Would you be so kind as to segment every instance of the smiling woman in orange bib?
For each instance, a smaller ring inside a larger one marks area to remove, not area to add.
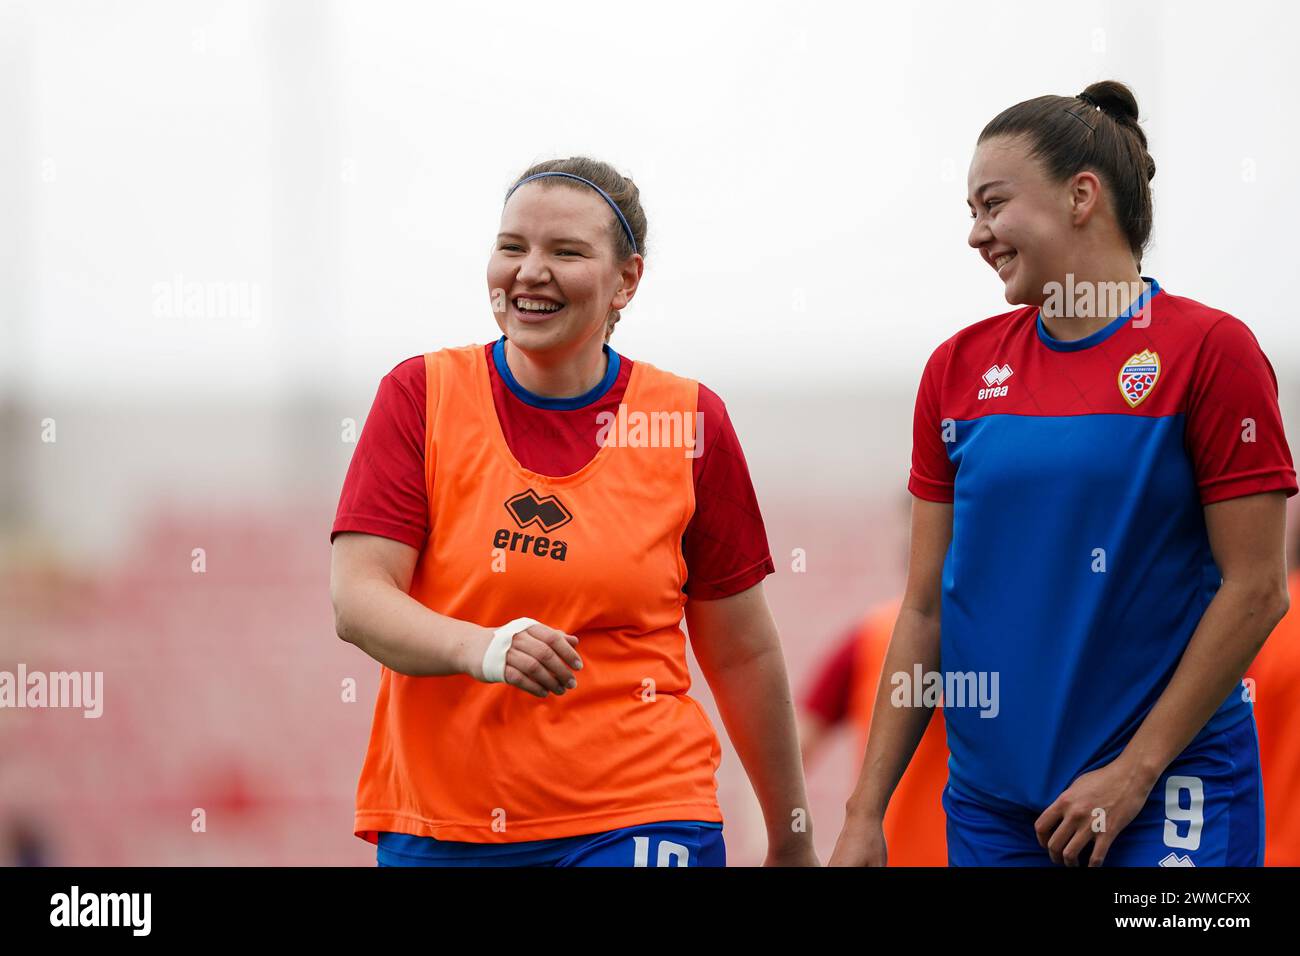
[[[769,864],[816,865],[785,665],[761,581],[774,567],[744,457],[721,400],[699,383],[619,355],[606,342],[643,276],[646,224],[636,185],[602,162],[577,158],[543,163],[528,170],[508,192],[486,277],[501,338],[494,344],[442,349],[405,361],[385,377],[350,466],[334,525],[331,583],[338,633],[383,665],[372,730],[358,788],[355,834],[378,845],[379,865],[726,865],[715,775],[720,745],[704,710],[692,698],[682,622],[765,813]]]

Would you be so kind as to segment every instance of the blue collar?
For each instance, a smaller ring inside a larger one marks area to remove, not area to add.
[[[505,352],[506,335],[503,335],[493,346],[493,360],[498,373],[509,389],[518,399],[533,407],[556,410],[571,410],[581,408],[594,403],[606,394],[618,378],[621,361],[620,355],[606,344],[602,347],[608,363],[603,378],[589,392],[573,397],[547,397],[534,394],[525,388],[516,380],[507,363]]]
[[[1056,351],[1074,351],[1089,348],[1105,340],[1115,333],[1162,290],[1154,278],[1140,276],[1150,286],[1124,312],[1102,328],[1084,338],[1072,341],[1062,341],[1051,336],[1044,326],[1040,309],[1036,320],[1038,337],[1043,344]]]

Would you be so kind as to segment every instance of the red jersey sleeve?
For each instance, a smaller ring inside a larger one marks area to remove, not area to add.
[[[683,537],[683,551],[689,572],[684,591],[695,600],[714,600],[741,593],[775,571],[759,506],[741,446],[722,399],[703,385],[699,386],[698,409],[702,414],[704,449],[693,465],[697,506]]]
[[[945,427],[940,415],[940,395],[951,342],[944,342],[931,356],[924,369],[915,403],[912,460],[907,490],[916,497],[935,502],[947,503],[954,501],[955,468],[950,459],[944,437]]]
[[[425,418],[425,357],[419,355],[400,364],[382,379],[346,474],[330,539],[341,532],[361,532],[393,539],[421,550],[428,536],[428,509],[424,464]]]
[[[1278,400],[1278,384],[1272,367],[1249,328],[1233,316],[1223,316],[1207,331],[1198,353],[1188,394],[1185,427],[1185,444],[1191,458],[1202,504],[1281,489],[1289,497],[1297,492],[1296,473],[1284,432]]]
[[[854,627],[841,637],[835,649],[821,664],[803,700],[803,707],[817,716],[828,725],[838,724],[848,715],[855,665],[856,650],[859,645],[859,629]]]

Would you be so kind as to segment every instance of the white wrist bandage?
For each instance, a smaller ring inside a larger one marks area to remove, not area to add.
[[[531,618],[521,617],[513,620],[495,630],[493,639],[489,644],[484,654],[482,668],[484,682],[505,682],[504,671],[507,653],[516,634],[539,622]]]

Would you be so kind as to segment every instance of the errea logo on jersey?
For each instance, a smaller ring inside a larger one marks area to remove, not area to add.
[[[987,387],[979,389],[978,398],[982,400],[988,398],[1003,397],[1007,395],[1008,386],[1002,384],[1013,375],[1011,367],[1005,363],[1000,366],[995,365],[983,374],[982,379]]]

